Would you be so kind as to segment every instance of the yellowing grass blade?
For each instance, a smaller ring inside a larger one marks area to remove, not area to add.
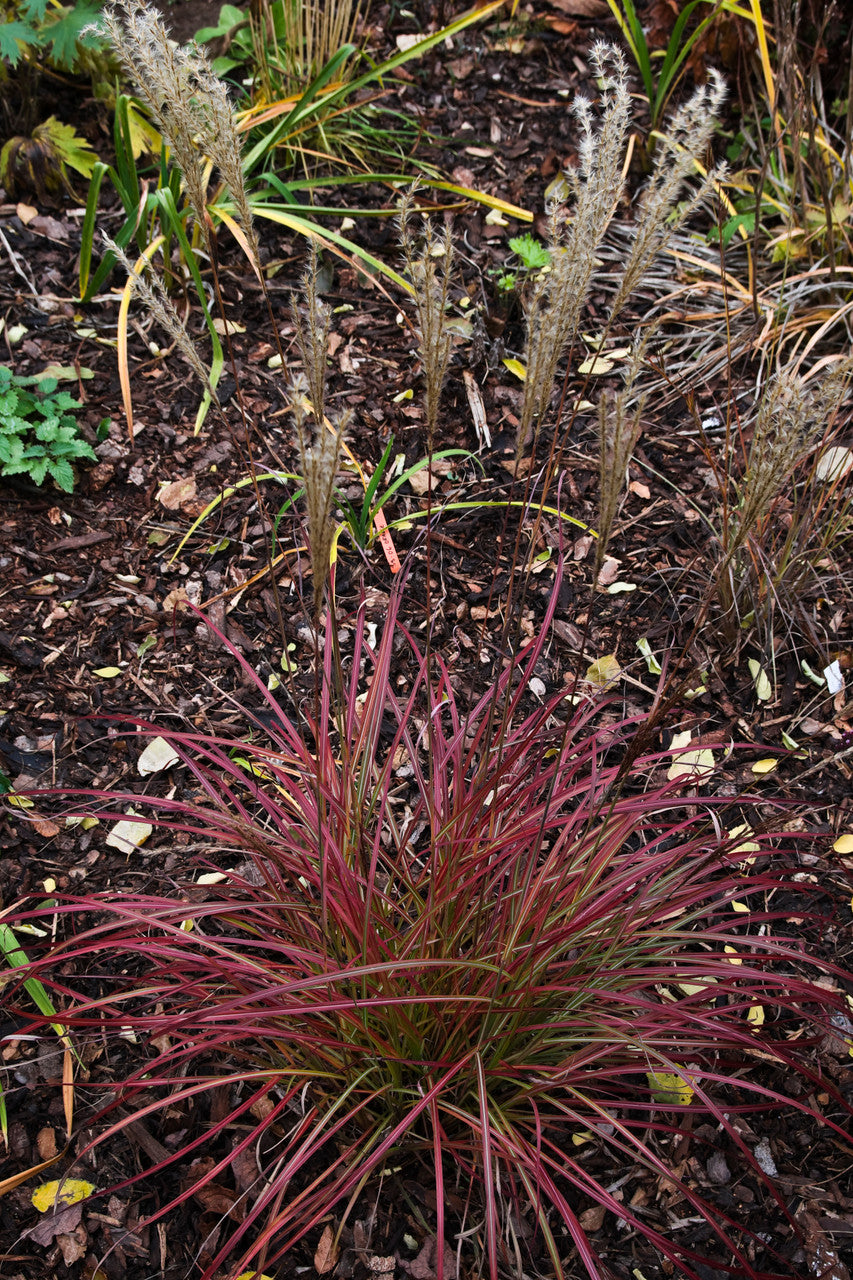
[[[63,1060],[63,1081],[62,1085],[63,1099],[63,1105],[66,1123],[66,1132],[69,1142],[72,1135],[74,1107],[74,1078],[73,1055],[70,1046],[66,1045]]]
[[[6,1178],[0,1181],[0,1197],[8,1193],[38,1174],[51,1167],[64,1158],[68,1150],[67,1145],[63,1150],[47,1160],[19,1173]]]
[[[133,279],[129,277],[123,292],[119,311],[117,329],[117,353],[120,383],[124,408],[127,420],[130,441],[133,442],[133,414],[127,342],[128,338],[128,324],[130,303],[133,291]],[[134,275],[139,275],[165,240],[165,236],[160,235],[148,245],[134,266]]]

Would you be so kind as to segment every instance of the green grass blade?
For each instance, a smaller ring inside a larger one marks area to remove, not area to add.
[[[4,923],[0,921],[0,952],[8,965],[13,968],[24,967],[31,962],[20,946],[16,934]],[[42,1014],[49,1018],[57,1018],[57,1012],[46,990],[38,978],[26,978],[23,985],[33,1002]],[[60,1037],[65,1034],[64,1029],[52,1022],[53,1028]]]
[[[94,165],[89,187],[84,217],[81,228],[81,243],[78,272],[79,288],[79,298],[86,298],[91,266],[96,216],[100,191],[103,178],[108,170],[106,165],[99,161]]]

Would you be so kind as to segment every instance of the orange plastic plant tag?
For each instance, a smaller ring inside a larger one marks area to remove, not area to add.
[[[375,513],[373,521],[376,532],[392,574],[398,573],[402,567],[397,553],[383,512],[381,508]]]

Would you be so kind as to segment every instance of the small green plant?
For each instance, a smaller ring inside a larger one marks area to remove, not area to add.
[[[41,201],[64,190],[74,197],[74,191],[68,176],[69,169],[90,180],[98,158],[86,139],[79,135],[71,125],[63,123],[54,116],[50,116],[47,120],[35,127],[30,135],[16,135],[8,139],[0,151],[0,181],[12,198],[34,192]]]
[[[83,137],[54,117],[39,124],[41,91],[44,78],[71,74],[88,75],[102,92],[109,70],[97,37],[84,29],[97,17],[101,0],[86,0],[78,4],[64,5],[55,0],[0,0],[0,120],[5,119],[5,144],[0,155],[0,180],[12,197],[34,192],[41,200],[63,188],[70,191],[67,175],[69,167],[88,179],[96,157]]]
[[[498,275],[496,281],[498,289],[504,292],[510,292],[516,289],[523,280],[545,269],[550,265],[551,253],[544,244],[529,233],[524,233],[509,239],[508,246],[518,263],[511,261]]]
[[[395,437],[391,436],[375,469],[367,484],[361,504],[349,501],[340,491],[336,492],[336,502],[344,518],[343,525],[348,531],[355,545],[365,548],[369,545],[378,526],[377,515],[400,488],[420,472],[430,465],[430,459],[425,456],[396,476],[381,493],[379,492],[393,451]],[[453,456],[471,457],[470,452],[465,449],[453,448],[432,453],[432,463]]]
[[[73,462],[82,459],[97,460],[93,449],[80,435],[73,411],[82,405],[67,392],[57,390],[58,378],[39,375],[23,377],[14,374],[8,366],[0,366],[0,476],[26,475],[33,483],[40,485],[48,478],[64,491],[71,494],[74,486]]]

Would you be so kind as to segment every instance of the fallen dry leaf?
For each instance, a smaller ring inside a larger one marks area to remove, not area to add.
[[[72,1233],[59,1234],[55,1237],[56,1243],[59,1248],[66,1266],[70,1266],[85,1256],[88,1248],[88,1234],[85,1227],[80,1222]]]
[[[81,1221],[82,1217],[82,1203],[78,1202],[62,1209],[58,1212],[45,1214],[34,1227],[26,1233],[28,1238],[45,1247],[49,1246],[57,1236],[73,1232]]]
[[[595,1205],[582,1212],[579,1216],[579,1222],[584,1231],[591,1232],[598,1231],[603,1225],[606,1210],[603,1205]]]
[[[57,1147],[55,1130],[51,1126],[46,1126],[39,1131],[36,1141],[37,1148],[39,1155],[42,1160],[49,1160],[56,1156],[58,1148]]]
[[[318,1274],[323,1275],[331,1271],[336,1265],[340,1250],[331,1225],[327,1224],[322,1234],[314,1256],[314,1267]]]
[[[606,0],[548,0],[549,5],[563,13],[570,16],[596,19],[609,15],[609,7]]]
[[[191,502],[196,496],[196,481],[194,477],[190,477],[163,484],[157,494],[157,499],[167,510],[178,511],[184,503]]]
[[[618,578],[618,573],[621,562],[618,558],[606,555],[596,582],[596,588],[599,590],[604,590]]]

